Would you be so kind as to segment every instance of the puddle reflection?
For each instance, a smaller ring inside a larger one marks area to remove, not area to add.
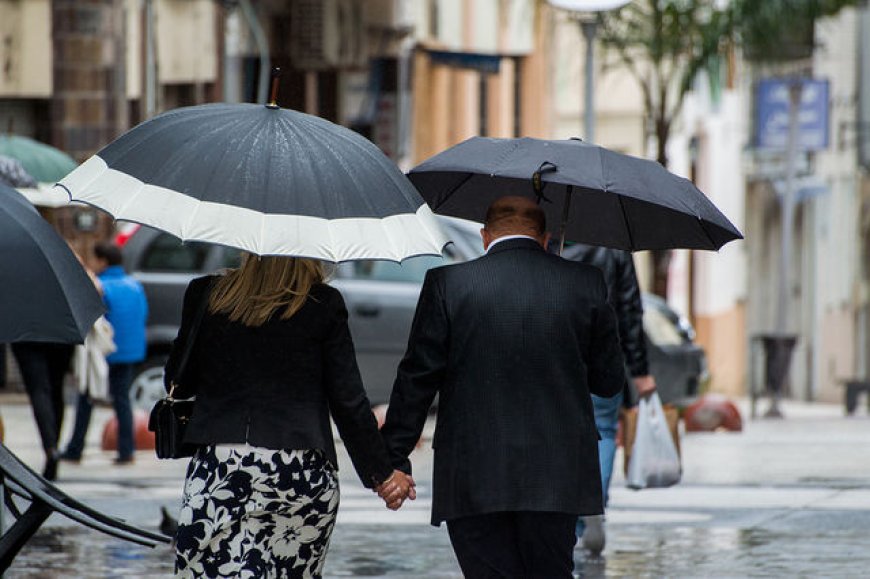
[[[815,517],[781,523],[791,528],[753,528],[632,525],[615,525],[609,529],[607,550],[602,558],[587,557],[582,550],[575,551],[575,575],[588,579],[632,577],[861,576],[870,564],[865,529],[858,526],[835,527],[835,517],[827,524],[819,524],[821,518],[817,513]],[[174,555],[170,547],[162,545],[153,549],[118,540],[81,527],[51,527],[40,531],[24,548],[4,577],[45,579],[92,578],[166,577],[172,574]],[[461,577],[446,530],[423,526],[338,525],[334,531],[324,577],[411,577],[442,578]]]
[[[153,549],[113,538],[97,532],[81,528],[52,527],[40,530],[21,551],[4,577],[8,579],[15,578],[65,579],[103,577],[107,578],[152,577],[172,575],[174,554],[168,545],[160,545]]]

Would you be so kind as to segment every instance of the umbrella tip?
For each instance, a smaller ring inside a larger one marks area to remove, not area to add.
[[[280,67],[274,67],[271,72],[271,87],[269,103],[265,105],[267,108],[274,109],[280,108],[277,103],[277,96],[281,71]]]

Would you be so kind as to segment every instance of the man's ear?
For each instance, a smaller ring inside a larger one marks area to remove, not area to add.
[[[484,251],[486,251],[493,240],[492,235],[483,227],[480,231],[481,239],[482,237]]]

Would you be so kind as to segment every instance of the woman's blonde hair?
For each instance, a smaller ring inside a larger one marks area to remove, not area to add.
[[[324,282],[324,270],[321,262],[312,259],[276,256],[260,257],[248,254],[244,258],[240,267],[229,271],[218,279],[209,298],[209,310],[214,313],[225,313],[233,321],[238,321],[247,326],[261,326],[278,310],[284,308],[281,319],[289,319],[303,306],[313,285]]]

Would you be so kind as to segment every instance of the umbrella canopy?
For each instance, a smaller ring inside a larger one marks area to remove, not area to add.
[[[0,185],[0,301],[0,343],[23,341],[81,343],[95,321],[106,310],[93,283],[66,242],[21,194],[11,188]]]
[[[16,188],[31,188],[37,186],[37,182],[24,168],[18,160],[4,155],[0,155],[0,184]]]
[[[11,135],[0,135],[0,155],[11,157],[18,160],[24,168],[36,181],[54,183],[58,181],[73,170],[78,165],[70,156],[58,149],[25,136]]]
[[[356,259],[383,259],[397,261],[416,255],[439,255],[447,240],[420,195],[392,161],[361,135],[321,118],[277,107],[251,104],[211,104],[173,110],[145,122],[115,140],[59,183],[69,194],[70,198],[97,206],[119,219],[150,225],[186,240],[214,242],[262,255],[295,255],[337,262]]]
[[[486,209],[496,198],[506,195],[536,196],[547,215],[548,229],[573,241],[627,250],[673,249],[677,248],[717,250],[730,240],[742,239],[742,235],[693,183],[669,172],[658,163],[619,153],[575,139],[550,141],[529,138],[505,139],[473,137],[425,161],[410,171],[409,177],[436,213],[480,221],[484,220]]]

